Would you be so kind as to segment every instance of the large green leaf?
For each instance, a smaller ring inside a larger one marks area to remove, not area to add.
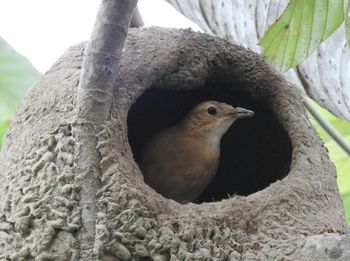
[[[1,144],[4,133],[9,124],[11,117],[26,91],[40,76],[40,74],[29,61],[29,60],[15,51],[5,40],[0,37],[0,144]]]
[[[262,54],[270,64],[280,71],[285,71],[300,63],[306,58],[318,47],[321,42],[327,38],[340,26],[344,19],[344,4],[343,0],[291,0],[288,6],[280,17],[266,32],[264,36],[258,44],[265,49]]]

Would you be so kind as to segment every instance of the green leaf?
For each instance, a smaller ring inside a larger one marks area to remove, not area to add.
[[[346,10],[345,25],[346,35],[346,39],[349,47],[350,49],[350,1],[348,1],[347,9]]]
[[[323,41],[327,38],[340,26],[344,19],[344,15],[343,0],[291,0],[283,13],[280,17],[265,33],[264,37],[260,40],[259,45],[264,49],[262,54],[269,63],[279,71],[285,71],[300,63],[312,53],[319,45]]]
[[[2,141],[4,133],[8,126],[13,113],[29,87],[36,81],[38,80],[41,74],[36,70],[29,60],[15,51],[5,40],[0,37],[0,146]]]

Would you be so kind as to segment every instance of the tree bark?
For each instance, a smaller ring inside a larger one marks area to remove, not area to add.
[[[96,203],[96,196],[97,192],[101,187],[101,177],[100,164],[101,156],[96,148],[97,144],[97,136],[101,129],[102,124],[110,117],[113,87],[118,74],[118,69],[121,57],[121,54],[132,16],[137,5],[137,0],[103,0],[101,3],[91,37],[85,48],[81,75],[77,95],[78,119],[79,125],[72,130],[76,133],[78,148],[75,164],[76,164],[75,175],[79,185],[80,191],[82,214],[82,229],[80,230],[81,258],[95,260],[97,255],[98,250],[94,244],[96,235],[96,222],[98,211],[98,207]]]

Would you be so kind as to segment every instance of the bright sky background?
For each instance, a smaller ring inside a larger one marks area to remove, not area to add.
[[[94,22],[100,1],[94,0],[0,0],[0,36],[4,38],[11,46],[30,60],[38,70],[44,73],[69,46],[88,39]],[[139,7],[146,26],[156,25],[165,27],[186,28],[190,27],[194,30],[199,30],[198,26],[188,20],[176,11],[173,7],[161,0],[139,0]]]

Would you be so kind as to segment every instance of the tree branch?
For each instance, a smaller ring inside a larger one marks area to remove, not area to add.
[[[322,114],[318,112],[316,108],[314,108],[314,107],[308,98],[304,99],[304,104],[307,109],[312,116],[314,117],[317,122],[334,141],[342,148],[344,152],[346,152],[350,157],[350,145],[335,128],[326,120]]]
[[[142,18],[141,14],[139,10],[139,8],[136,8],[131,20],[130,25],[131,28],[136,28],[144,26],[144,22]]]
[[[137,0],[103,0],[99,9],[91,37],[85,49],[84,58],[78,93],[78,104],[80,115],[96,122],[100,123],[107,119],[111,104],[113,85],[117,76],[117,72],[124,41],[126,37],[130,22],[132,16],[137,4]]]
[[[89,40],[85,49],[82,70],[77,95],[78,119],[81,123],[75,131],[76,139],[79,145],[77,150],[76,175],[78,181],[81,189],[80,196],[82,211],[81,215],[82,221],[82,226],[80,235],[81,243],[81,258],[85,260],[88,259],[96,259],[96,251],[94,251],[96,228],[96,221],[98,210],[96,203],[96,194],[101,185],[100,182],[100,163],[101,157],[97,149],[97,135],[101,128],[103,123],[109,118],[112,101],[114,84],[116,79],[123,46],[128,30],[131,18],[137,5],[137,0],[103,0],[100,6],[90,40]]]

